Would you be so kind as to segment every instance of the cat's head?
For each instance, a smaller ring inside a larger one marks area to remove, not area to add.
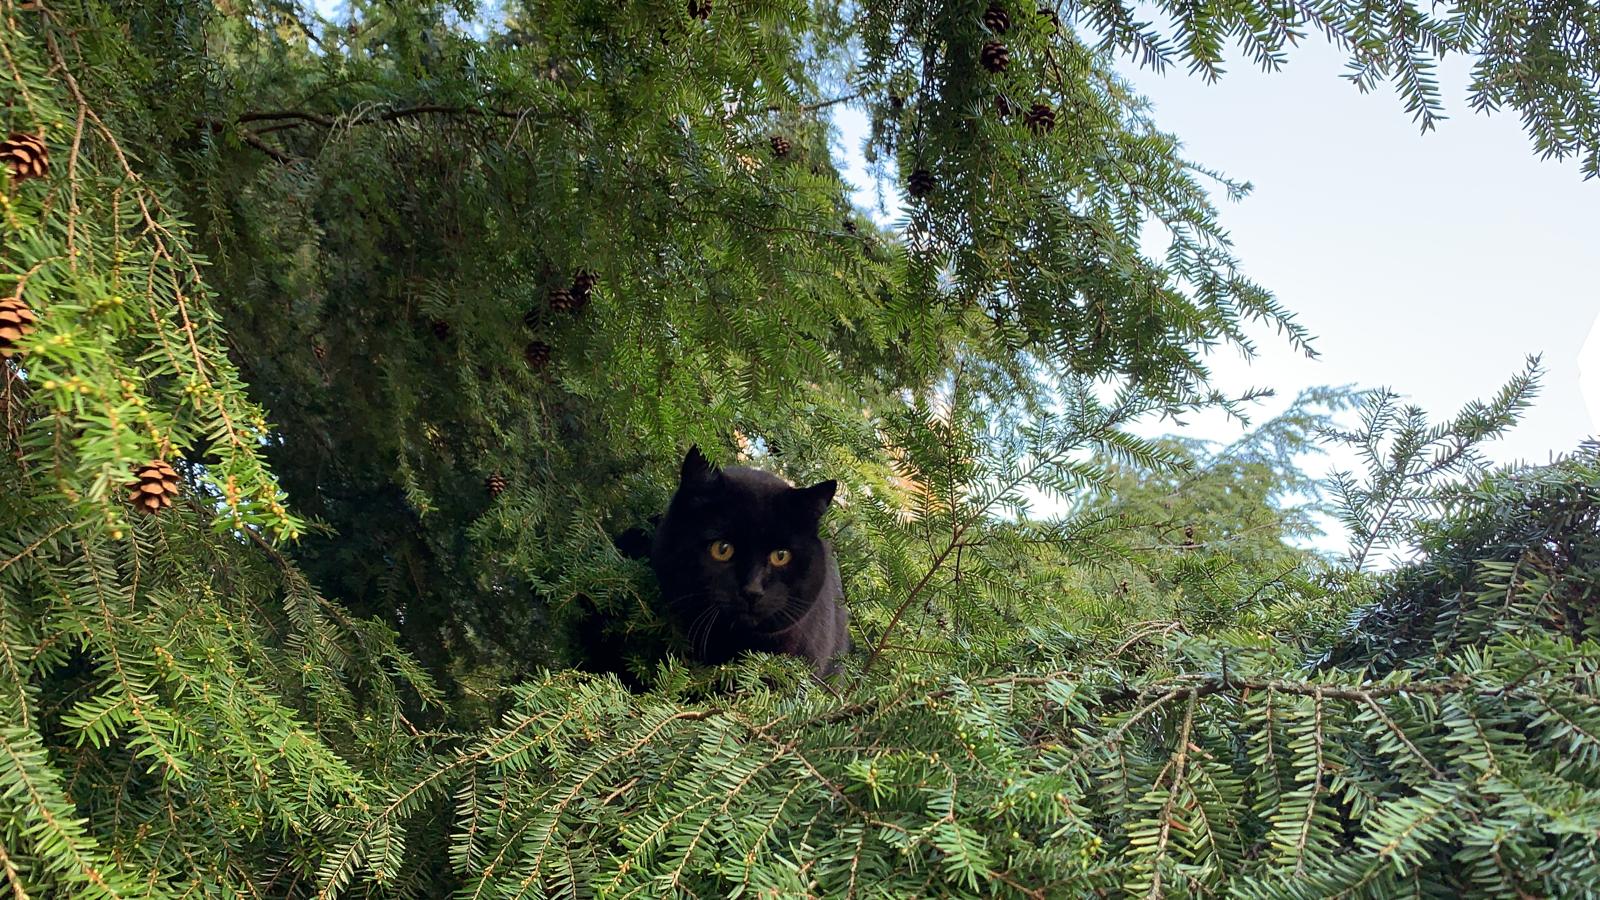
[[[687,619],[691,632],[717,618],[722,626],[740,626],[766,632],[781,631],[805,613],[817,597],[827,577],[827,556],[817,528],[837,489],[833,479],[800,489],[769,473],[743,467],[713,468],[697,448],[691,448],[682,465],[679,487],[658,530],[652,553],[652,562],[666,598]]]

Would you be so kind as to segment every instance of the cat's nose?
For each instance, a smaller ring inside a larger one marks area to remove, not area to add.
[[[758,601],[764,593],[764,588],[759,579],[753,579],[744,585],[742,592],[744,599],[751,603]]]

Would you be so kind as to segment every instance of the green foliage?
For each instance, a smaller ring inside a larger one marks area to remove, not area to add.
[[[1425,411],[1413,405],[1401,407],[1393,391],[1379,391],[1364,405],[1359,432],[1328,431],[1331,442],[1352,448],[1369,471],[1364,481],[1343,470],[1330,477],[1335,512],[1351,538],[1350,560],[1359,572],[1375,551],[1406,546],[1428,519],[1439,514],[1442,502],[1458,490],[1454,479],[1483,473],[1487,467],[1477,445],[1509,428],[1532,402],[1540,372],[1537,358],[1529,360],[1524,371],[1510,381],[1489,402],[1472,401],[1453,420],[1429,426]]]
[[[1591,444],[1581,453],[1552,466],[1518,473],[1490,473],[1469,486],[1453,489],[1442,502],[1447,511],[1440,517],[1418,523],[1418,543],[1426,557],[1395,572],[1384,600],[1363,610],[1329,660],[1339,666],[1387,670],[1403,660],[1423,660],[1535,624],[1578,644],[1595,641],[1600,621],[1595,618],[1593,565],[1600,480],[1595,466],[1596,448]]]
[[[1128,530],[1121,540],[1126,548],[1107,569],[1087,575],[1085,600],[1107,597],[1105,615],[1109,621],[1126,621],[1130,615],[1154,620],[1168,613],[1195,626],[1211,617],[1219,623],[1250,616],[1250,609],[1287,611],[1286,599],[1296,596],[1322,597],[1312,580],[1322,578],[1334,568],[1302,546],[1320,537],[1321,487],[1300,469],[1307,456],[1320,452],[1325,435],[1335,426],[1337,415],[1360,398],[1344,390],[1321,388],[1305,391],[1283,412],[1224,448],[1168,438],[1177,465],[1155,467],[1116,465],[1082,502],[1083,508],[1114,517]],[[1292,633],[1295,627],[1286,621],[1270,627]],[[1083,573],[1075,554],[1064,562]]]
[[[4,687],[0,692],[0,783],[5,784],[2,842],[14,866],[14,886],[45,896],[165,896],[164,883],[205,886],[207,896],[230,896],[276,877],[292,884],[311,875],[310,860],[293,848],[327,833],[330,814],[381,794],[386,772],[404,767],[425,744],[403,710],[437,702],[429,680],[380,624],[357,621],[315,592],[286,559],[207,528],[214,515],[187,509],[135,525],[123,541],[105,537],[97,521],[76,519],[69,506],[53,517],[31,517],[0,541],[5,607],[0,622]],[[23,523],[22,510],[41,503],[13,461],[6,478],[15,490],[0,506],[8,522]]]
[[[1243,416],[1259,394],[1225,398],[1207,386],[1204,353],[1262,324],[1305,350],[1308,336],[1237,264],[1209,192],[1246,189],[1186,159],[1112,70],[1116,48],[1213,70],[1229,37],[1271,64],[1300,27],[1317,26],[1352,53],[1358,85],[1392,75],[1428,122],[1430,59],[1458,52],[1479,56],[1480,102],[1516,107],[1546,152],[1595,153],[1590,20],[1570,6],[1454,8],[1161,4],[1178,22],[1173,45],[1104,2],[1042,15],[1014,7],[1003,36],[983,23],[986,3],[719,3],[701,18],[676,0],[352,5],[335,17],[291,3],[0,3],[0,133],[38,135],[52,155],[47,177],[6,179],[0,199],[0,287],[39,317],[0,380],[0,876],[15,897],[908,895],[1582,893],[1598,887],[1594,446],[1549,469],[1485,473],[1474,448],[1512,423],[1534,389],[1533,367],[1496,398],[1436,427],[1386,393],[1312,392],[1229,448],[1136,436],[1134,424],[1214,408]],[[757,658],[707,672],[678,664],[646,570],[611,544],[663,507],[680,449],[693,440],[715,456],[843,485],[826,527],[842,561],[858,651],[841,681],[819,686],[789,660]],[[884,231],[854,207],[835,163],[829,112],[844,102],[868,112],[881,189],[924,173],[901,227]],[[1322,498],[1297,461],[1327,437],[1357,446],[1369,473],[1337,477],[1329,497],[1358,548],[1347,564],[1306,551]],[[175,508],[147,517],[124,502],[135,465],[171,461],[183,482]],[[1004,36],[1011,66],[987,73],[978,48]],[[1345,434],[1335,417],[1359,399],[1364,423]],[[1383,575],[1363,564],[1386,550],[1405,564]],[[1034,103],[1051,107],[1055,129],[1023,121]],[[1146,224],[1166,235],[1165,254],[1147,253]]]
[[[1457,55],[1473,58],[1470,103],[1479,112],[1517,111],[1542,157],[1578,157],[1586,179],[1600,175],[1600,20],[1590,4],[1557,0],[1516,3],[1475,0],[1427,4],[1411,2],[1352,3],[1330,0],[1274,5],[1247,3],[1157,1],[1167,27],[1162,29],[1136,18],[1135,5],[1121,0],[1064,3],[1064,12],[1080,17],[1112,47],[1159,69],[1180,61],[1207,79],[1220,78],[1230,37],[1248,58],[1266,70],[1276,70],[1287,60],[1289,47],[1316,31],[1350,55],[1344,77],[1362,91],[1374,90],[1386,80],[1392,81],[1410,114],[1428,131],[1445,115],[1436,73],[1439,63]]]
[[[1370,642],[1403,641],[1388,625],[1428,604],[1459,611],[1436,615],[1434,653],[1393,651],[1383,674],[1363,672],[1346,650],[1338,666],[1308,671],[1320,633],[1268,634],[1258,623],[1300,614],[1309,586],[1220,622],[1213,616],[1104,629],[1031,629],[992,654],[947,653],[934,664],[906,661],[890,677],[864,678],[857,667],[840,694],[809,686],[798,664],[754,659],[709,682],[675,666],[662,668],[650,693],[631,693],[611,678],[554,672],[520,689],[500,725],[398,790],[397,797],[450,790],[457,807],[454,864],[472,896],[802,895],[807,896],[1054,896],[1092,892],[1180,895],[1223,893],[1270,897],[1586,895],[1596,884],[1600,716],[1596,715],[1595,507],[1600,448],[1591,447],[1554,467],[1495,475],[1435,527],[1441,532],[1494,535],[1524,562],[1457,571],[1459,556],[1435,557],[1383,578],[1353,628]],[[403,827],[396,816],[355,817],[344,858],[364,856],[368,835]]]

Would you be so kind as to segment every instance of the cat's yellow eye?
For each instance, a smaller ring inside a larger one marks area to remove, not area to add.
[[[726,562],[732,558],[734,551],[733,545],[726,541],[720,540],[711,543],[709,547],[710,554],[714,560],[721,562]]]
[[[782,567],[788,565],[792,558],[792,552],[786,549],[773,550],[769,555],[769,559],[772,564],[777,567]]]

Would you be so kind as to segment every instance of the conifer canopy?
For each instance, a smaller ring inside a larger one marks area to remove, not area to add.
[[[1312,336],[1240,266],[1216,207],[1249,187],[1188,158],[1114,69],[1119,59],[1217,77],[1231,52],[1273,69],[1303,40],[1331,40],[1362,91],[1392,83],[1423,129],[1443,114],[1433,68],[1458,55],[1471,61],[1473,105],[1519,116],[1536,151],[1600,175],[1600,20],[1584,2],[1106,2],[699,0],[305,3],[294,0],[0,0],[0,737],[0,885],[19,898],[585,897],[1582,896],[1600,892],[1600,446],[1590,443],[1547,467],[1490,468],[1479,448],[1512,425],[1538,389],[1537,359],[1493,397],[1437,422],[1388,391],[1311,390],[1225,448],[1182,438],[1183,415],[1217,408],[1245,418],[1258,395],[1224,396],[1209,385],[1206,353],[1268,337],[1312,353]],[[824,526],[841,562],[857,652],[838,681],[818,685],[796,660],[758,655],[716,668],[689,667],[638,554],[689,444],[806,483],[837,478],[840,495]],[[846,184],[833,114],[863,111],[871,185]],[[1351,447],[1361,466],[1317,485],[1299,461],[1329,443]],[[1304,549],[1326,513],[1352,538],[1341,559]],[[898,222],[856,206],[855,186],[900,198]],[[1164,417],[1179,436],[1152,440],[1131,426]]]

